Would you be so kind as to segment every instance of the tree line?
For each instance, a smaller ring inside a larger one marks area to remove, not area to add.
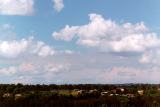
[[[114,85],[94,84],[87,84],[71,85],[73,84],[59,85],[52,84],[50,85],[39,85],[41,84],[33,85],[13,84],[1,84],[0,87],[0,107],[160,107],[160,94],[157,90],[157,89],[160,85],[150,84],[124,84],[126,85],[120,84]],[[57,91],[62,90],[76,90],[74,89],[83,90],[88,90],[97,89],[99,93],[100,92],[106,90],[110,90],[115,89],[120,87],[122,87],[126,90],[125,93],[136,93],[136,90],[141,89],[146,90],[146,91],[145,95],[141,96],[136,96],[132,98],[130,98],[119,96],[102,96],[98,93],[90,94],[86,94],[86,93],[79,95],[75,96],[70,94],[62,95],[63,94],[58,94]],[[16,95],[18,95],[18,94],[22,95],[20,97],[16,99]]]

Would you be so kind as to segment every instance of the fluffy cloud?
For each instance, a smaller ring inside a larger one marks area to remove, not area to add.
[[[148,29],[143,23],[143,22],[135,24],[128,23],[120,24],[117,23],[111,20],[105,20],[101,15],[95,14],[90,14],[90,20],[89,24],[80,26],[72,26],[66,25],[66,27],[59,32],[54,32],[53,35],[54,38],[57,39],[68,41],[72,40],[74,37],[78,37],[78,41],[77,42],[78,44],[87,46],[92,47],[97,47],[102,50],[104,51],[123,52],[141,52],[151,48],[158,47],[160,44],[160,40],[156,34],[151,32],[150,33]]]
[[[43,42],[44,41],[35,40],[34,37],[31,36],[27,38],[18,39],[16,38],[17,36],[15,32],[14,31],[14,26],[13,26],[9,24],[2,24],[4,25],[0,25],[0,36],[1,34],[0,41],[0,57],[10,58],[14,58],[19,57],[26,55],[30,56],[31,55],[36,55],[41,57],[45,57],[54,55],[55,53],[55,51],[52,46],[50,46]]]
[[[52,49],[53,48],[47,45],[43,42],[42,41],[38,41],[35,46],[35,49],[32,50],[34,50],[33,53],[37,53],[39,57],[40,56],[42,57],[51,56],[55,54],[55,51]]]
[[[7,68],[0,68],[0,74],[3,75],[12,75],[16,73],[17,72],[17,68],[13,66],[11,66]]]
[[[37,55],[41,57],[45,57],[54,55],[54,53],[55,53],[53,48],[41,41],[35,41],[33,37],[29,37],[28,39],[15,40],[5,41],[0,41],[0,56],[3,57],[10,58],[14,58],[20,56],[24,54],[31,55],[29,54]]]
[[[11,76],[14,77],[9,79],[11,83],[45,83],[43,82],[47,83],[52,81],[53,83],[53,77],[57,75],[58,74],[66,72],[66,71],[68,67],[68,66],[64,64],[62,65],[63,64],[58,64],[51,62],[47,64],[48,63],[44,64],[42,63],[44,62],[38,62],[34,61],[31,63],[32,62],[27,62],[17,65],[16,65],[5,67],[0,68],[0,75],[6,78]],[[44,81],[41,81],[42,80]]]
[[[55,49],[54,51],[53,47],[50,46],[41,41],[36,41],[32,40],[32,44],[30,44],[29,48],[29,52],[30,52],[41,57],[45,57],[54,55],[55,53]]]
[[[61,65],[55,65],[49,64],[45,67],[45,71],[50,72],[58,72],[64,67]]]
[[[0,55],[6,57],[15,57],[22,53],[26,51],[27,48],[29,43],[27,42],[30,42],[24,39],[23,39],[19,41],[14,41],[16,40],[12,41],[0,41]]]
[[[54,5],[54,9],[58,12],[62,11],[62,10],[64,7],[63,0],[53,0]]]
[[[138,23],[134,24],[130,23],[121,23],[123,24],[116,23],[116,22],[109,19],[104,19],[101,15],[97,14],[89,14],[90,20],[90,22],[88,24],[79,26],[71,26],[67,25],[62,29],[58,32],[53,32],[52,36],[56,39],[59,40],[70,41],[74,39],[72,38],[76,38],[77,42],[77,44],[89,47],[95,47],[102,51],[106,52],[125,53],[140,53],[142,54],[148,52],[152,50],[156,51],[159,49],[160,43],[160,39],[156,33],[150,31],[149,28],[146,27],[143,22]],[[142,57],[140,62],[147,61],[147,59]]]
[[[160,64],[159,59],[160,61],[160,52],[159,48],[154,50],[153,50],[145,52],[146,53],[143,53],[139,60],[139,62],[144,64],[151,63],[157,65],[159,65]]]
[[[160,81],[158,75],[160,75],[160,72],[157,70],[160,68],[155,67],[151,68],[146,70],[146,69],[139,68],[127,67],[113,67],[110,72],[106,72],[102,75],[102,79],[103,77],[104,79],[110,81],[108,82],[121,83],[147,83],[147,82],[154,83],[159,83]]]
[[[34,0],[0,0],[0,14],[7,15],[32,15],[34,12]]]
[[[24,64],[20,64],[18,68],[20,70],[18,71],[25,72],[34,71],[35,70],[35,66],[33,64],[29,63],[22,63]]]
[[[7,61],[3,61],[3,59],[0,60],[0,73],[3,78],[7,78],[7,81],[14,83],[19,83],[19,82],[31,84],[32,83],[36,84],[39,83],[41,84],[46,83],[51,84],[55,83],[58,84],[71,83],[75,84],[86,83],[120,83],[139,83],[137,82],[146,83],[157,83],[160,81],[159,76],[160,75],[159,68],[158,66],[154,67],[149,65],[145,66],[135,62],[136,58],[137,57],[131,58],[122,58],[118,56],[115,56],[111,54],[91,53],[85,54],[87,53],[83,54],[77,54],[69,55],[55,54],[54,56],[50,57],[45,57],[30,56],[21,60],[17,57],[17,59],[10,59]]]

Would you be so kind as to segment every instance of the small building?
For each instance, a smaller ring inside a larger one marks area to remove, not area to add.
[[[117,88],[116,91],[116,93],[120,93],[119,94],[124,92],[125,91],[124,88]]]
[[[88,93],[92,94],[90,93],[95,93],[99,91],[96,89],[92,90],[88,90],[90,91]]]
[[[115,96],[119,96],[119,94],[115,94]]]
[[[15,94],[15,100],[16,100],[22,97],[22,94]]]
[[[3,96],[4,98],[11,97],[11,94],[10,93],[7,93],[3,94]]]
[[[108,95],[108,92],[101,92],[101,96],[104,96]]]
[[[142,96],[144,94],[144,90],[138,90],[138,92],[137,90],[138,94]]]
[[[86,92],[83,90],[78,90],[77,93],[79,95],[84,94]]]
[[[124,92],[124,88],[120,88],[121,92]]]
[[[115,94],[111,94],[108,96],[113,96]]]

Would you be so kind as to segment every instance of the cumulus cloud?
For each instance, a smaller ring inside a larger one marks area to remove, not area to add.
[[[33,61],[32,63],[30,62],[25,62],[21,64],[17,65],[16,65],[5,67],[0,68],[0,73],[2,76],[7,78],[8,77],[13,76],[11,77],[14,77],[9,79],[11,83],[33,83],[31,84],[36,83],[47,83],[52,81],[53,83],[53,77],[57,75],[58,74],[66,72],[66,70],[68,67],[67,65],[63,64],[63,65],[61,64],[50,62],[43,64],[43,62],[39,62]],[[41,81],[42,80],[44,81]]]
[[[147,51],[144,53],[142,55],[139,60],[140,63],[146,64],[151,63],[157,65],[159,65],[160,63],[159,64],[160,57],[160,53],[159,48],[154,50],[148,51]]]
[[[9,65],[5,67],[5,66],[0,68],[0,74],[3,75],[11,76],[12,74],[12,76],[17,74],[21,74],[25,75],[30,73],[34,73],[37,68],[31,63],[21,63],[23,64],[15,65]]]
[[[58,72],[64,67],[62,65],[58,65],[48,64],[49,65],[45,66],[45,71],[50,72]]]
[[[23,63],[21,64],[20,64],[18,68],[20,70],[18,71],[25,72],[30,72],[31,70],[31,72],[35,70],[35,66],[33,64],[29,63]]]
[[[70,55],[74,54],[75,52],[71,50],[65,50],[64,53]]]
[[[16,73],[17,72],[17,68],[13,66],[11,66],[7,68],[0,68],[0,74],[3,75],[12,75]]]
[[[34,12],[34,0],[0,0],[0,14],[5,15],[32,15]]]
[[[146,83],[157,83],[160,81],[159,74],[160,76],[159,68],[158,66],[154,67],[149,66],[145,67],[140,64],[135,62],[136,57],[132,58],[121,58],[117,56],[113,56],[112,54],[90,53],[88,54],[81,54],[65,55],[57,55],[57,54],[51,57],[47,57],[43,58],[43,57],[32,56],[19,60],[19,58],[15,59],[10,59],[7,61],[0,61],[0,73],[2,77],[8,78],[9,79],[7,81],[19,83],[19,82],[31,84],[32,83],[36,83],[34,84],[41,83],[39,84],[47,83],[51,84],[55,83],[57,84],[72,83],[76,84],[85,83],[139,83],[137,82]]]
[[[113,67],[110,72],[105,72],[102,76],[102,78],[111,82],[118,83],[118,82],[121,83],[147,83],[147,82],[154,83],[158,83],[160,81],[158,76],[156,76],[160,74],[160,72],[159,72],[157,67],[155,67],[148,69],[137,68],[131,67]]]
[[[149,53],[144,53],[139,60],[140,63],[149,63],[151,60],[151,56],[152,58],[151,54],[152,55],[149,51]]]
[[[19,41],[14,41],[16,40],[12,41],[0,41],[0,55],[6,57],[15,57],[24,52],[25,51],[26,51],[27,46],[28,48],[28,42],[30,42],[24,39],[23,39]]]
[[[63,0],[53,0],[54,5],[54,9],[58,12],[62,11],[62,10],[64,7]]]
[[[89,16],[90,20],[88,24],[79,26],[71,26],[67,25],[62,29],[58,32],[53,32],[52,36],[53,36],[54,39],[60,40],[69,41],[73,40],[73,38],[77,38],[76,39],[77,44],[89,47],[95,47],[102,51],[107,52],[123,53],[124,52],[138,53],[142,53],[142,54],[151,50],[153,50],[158,49],[158,48],[160,45],[160,39],[156,33],[152,32],[151,32],[149,28],[145,26],[146,25],[142,22],[134,24],[128,22],[126,23],[118,23],[109,19],[106,19],[101,16],[102,15],[96,14],[89,14]],[[141,59],[144,60],[139,62],[142,62],[147,59]]]
[[[18,40],[2,41],[0,41],[0,56],[2,57],[11,58],[20,57],[21,55],[28,54],[28,55],[30,54],[37,55],[41,57],[52,56],[54,53],[54,49],[48,45],[41,41],[37,41],[33,39],[35,38],[31,37],[27,38],[29,39],[22,38],[24,39]]]
[[[55,52],[52,47],[51,47],[47,45],[43,42],[42,41],[38,41],[36,44],[35,48],[33,52],[33,53],[37,53],[39,57],[40,56],[42,57],[51,56],[55,54]]]

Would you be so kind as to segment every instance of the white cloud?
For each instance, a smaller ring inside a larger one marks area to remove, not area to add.
[[[149,51],[149,53],[144,53],[139,60],[140,63],[147,63],[151,62],[151,56],[152,58],[151,54],[152,55]]]
[[[123,52],[139,52],[147,50],[147,49],[156,47],[160,45],[160,40],[156,34],[149,31],[147,27],[145,26],[143,22],[134,24],[129,23],[119,24],[111,20],[105,20],[101,15],[95,14],[90,14],[89,16],[90,18],[90,20],[89,24],[84,25],[80,26],[72,26],[66,25],[66,27],[58,32],[54,32],[52,36],[56,39],[58,39],[68,41],[72,40],[74,37],[78,37],[78,39],[77,43],[81,45],[92,47],[97,47],[102,50],[104,51]]]
[[[100,51],[109,52],[121,53],[127,52],[136,53],[140,53],[142,54],[154,50],[155,52],[159,50],[160,44],[160,40],[159,36],[155,33],[150,31],[150,29],[146,27],[144,23],[142,22],[134,24],[127,22],[129,23],[124,23],[120,24],[113,21],[112,20],[103,18],[101,15],[97,14],[89,14],[90,20],[88,24],[79,26],[71,26],[67,25],[62,29],[58,32],[53,32],[53,34],[52,35],[54,39],[68,41],[74,40],[72,39],[75,38],[77,44],[89,47],[95,47],[99,49]],[[140,62],[144,62],[148,61],[147,59],[143,57]]]
[[[53,0],[54,5],[54,9],[58,12],[62,11],[62,10],[64,7],[63,0]]]
[[[67,26],[59,32],[55,32],[53,33],[53,37],[58,40],[58,39],[68,41],[72,40],[73,38],[76,34],[79,28],[80,27],[76,26],[70,27],[69,25],[65,25]]]
[[[39,56],[41,57],[45,57],[54,55],[55,52],[53,48],[41,41],[35,41],[33,37],[29,37],[28,39],[24,39],[24,38],[20,40],[16,40],[4,41],[0,41],[0,56],[2,57],[11,58],[20,57],[22,55],[26,55],[24,54],[30,55],[30,54],[34,55],[34,54]]]
[[[7,68],[0,68],[0,74],[3,75],[12,75],[16,73],[17,72],[17,68],[13,66],[11,66]]]
[[[55,54],[55,52],[52,47],[51,47],[47,45],[43,42],[42,41],[38,41],[35,48],[33,53],[37,53],[39,57],[40,56],[42,57],[51,56]]]
[[[159,83],[160,81],[159,77],[157,76],[160,75],[159,68],[154,67],[149,69],[136,68],[130,67],[113,67],[110,72],[106,71],[107,72],[101,74],[103,75],[99,76],[105,80],[105,81],[115,83],[127,83],[125,82],[130,83]]]
[[[110,48],[115,52],[127,52],[125,51],[130,52],[143,52],[147,50],[148,49],[156,48],[156,47],[160,46],[160,39],[156,36],[158,35],[154,34],[150,33],[151,34],[145,34],[147,35],[141,34],[132,34],[125,37],[122,37],[121,40],[111,41],[107,41],[108,44],[105,45],[109,45],[109,49]],[[104,47],[102,46],[101,46],[102,48]]]
[[[160,61],[160,52],[159,48],[154,50],[153,50],[145,52],[146,53],[143,53],[139,60],[140,63],[146,64],[151,63],[157,66],[158,65],[160,64],[159,59]]]
[[[45,71],[48,72],[53,73],[57,73],[61,71],[61,70],[65,68],[63,65],[51,64],[47,64],[45,67]]]
[[[11,58],[21,57],[28,54],[28,56],[32,55],[36,55],[41,57],[45,57],[54,55],[55,51],[52,46],[47,45],[47,44],[42,41],[35,40],[34,37],[31,36],[27,38],[17,39],[16,37],[18,36],[14,33],[13,29],[14,31],[14,26],[13,26],[9,24],[2,24],[4,25],[0,25],[0,36],[1,34],[0,41],[0,57]]]
[[[46,46],[42,47],[38,54],[40,56],[45,57],[49,55],[53,55],[54,53],[54,52],[49,46]]]
[[[32,72],[36,69],[34,65],[30,63],[23,63],[19,65],[18,70],[21,72]]]
[[[0,41],[0,55],[6,57],[16,57],[20,54],[26,51],[27,48],[29,44],[29,41],[28,41],[24,39],[23,39],[19,41],[12,40],[14,41]]]
[[[5,15],[32,15],[34,12],[34,0],[0,0],[0,14]]]
[[[135,56],[133,59],[129,58],[124,59],[119,57],[120,56],[112,56],[114,55],[109,56],[109,54],[103,54],[99,53],[95,54],[94,53],[90,53],[88,54],[81,54],[65,55],[67,56],[61,55],[63,54],[57,55],[57,54],[51,57],[44,57],[46,58],[31,56],[21,60],[20,61],[18,57],[15,61],[15,59],[10,59],[7,61],[9,62],[5,61],[0,62],[0,73],[2,77],[8,78],[7,82],[8,81],[15,82],[13,81],[19,82],[32,84],[31,83],[37,84],[38,83],[42,84],[45,83],[54,83],[58,84],[71,83],[77,84],[84,83],[134,83],[142,82],[140,83],[157,83],[160,81],[159,77],[160,73],[159,71],[159,67],[154,67],[149,66],[145,67],[140,64],[135,63]],[[13,66],[12,70],[8,69]],[[29,81],[26,80],[29,78]]]
[[[74,54],[75,52],[71,50],[65,50],[64,53],[70,55]]]
[[[44,64],[42,63],[44,62],[39,62],[33,61],[32,63],[30,62],[25,62],[24,60],[24,63],[17,65],[16,65],[5,67],[0,68],[0,75],[4,77],[11,77],[11,76],[14,78],[10,78],[10,82],[13,83],[11,82],[28,83],[45,83],[43,82],[47,83],[51,81],[53,81],[53,77],[60,73],[62,73],[66,72],[66,71],[68,67],[67,65],[63,64],[64,65],[60,64],[57,64],[52,62],[48,62]],[[31,79],[29,81],[25,81],[29,78]],[[42,80],[44,81],[41,81]]]

